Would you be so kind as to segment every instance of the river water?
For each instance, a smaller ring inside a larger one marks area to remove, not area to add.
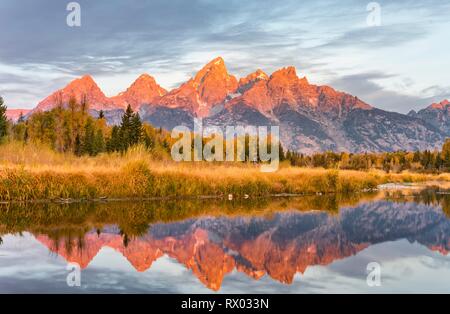
[[[387,191],[349,196],[337,195],[247,200],[189,200],[55,204],[51,203],[11,204],[0,204],[0,292],[75,293],[284,293],[318,293],[450,292],[450,196],[437,189],[428,188],[420,191],[412,190]]]

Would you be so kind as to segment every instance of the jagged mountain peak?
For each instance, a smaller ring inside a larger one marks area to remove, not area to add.
[[[75,98],[79,103],[84,102],[88,103],[90,109],[100,110],[109,109],[114,109],[114,103],[107,97],[104,94],[90,75],[86,75],[73,80],[67,85],[41,101],[33,111],[44,111],[49,110],[60,104],[66,106],[71,98]]]
[[[204,66],[201,70],[197,72],[192,81],[195,87],[201,87],[201,85],[207,84],[208,80],[213,81],[217,80],[220,81],[226,81],[228,84],[230,81],[234,81],[230,83],[237,83],[236,78],[233,76],[228,74],[228,70],[222,57],[217,57]]]
[[[84,75],[79,78],[74,80],[73,82],[84,82],[89,84],[93,84],[97,85],[96,84],[92,76],[88,74],[86,74]]]
[[[256,83],[260,81],[266,81],[270,78],[269,77],[265,72],[260,69],[258,69],[254,72],[249,74],[245,77],[244,78],[240,78],[238,91],[242,94],[243,93],[252,87]]]
[[[245,78],[241,78],[240,81],[247,82],[253,80],[268,80],[269,78],[269,77],[263,70],[259,69],[258,68],[255,72],[248,74]]]
[[[297,73],[297,69],[293,66],[288,66],[290,67],[285,67],[273,72],[269,79],[269,81],[273,85],[295,85],[306,86],[310,85],[308,80],[305,76],[301,78],[299,77]]]
[[[446,99],[438,103],[434,103],[423,109],[414,114],[409,113],[409,116],[419,118],[431,125],[435,127],[448,136],[450,136],[450,101]]]
[[[429,106],[429,108],[434,109],[442,110],[446,108],[446,107],[450,105],[450,101],[446,99],[438,103],[434,103]]]
[[[206,65],[192,78],[178,88],[169,93],[161,99],[161,104],[170,108],[183,108],[192,112],[199,117],[203,117],[208,115],[213,107],[224,103],[228,95],[235,92],[238,88],[238,83],[236,78],[229,74],[222,58],[219,57],[212,60]]]
[[[318,86],[310,84],[306,77],[299,78],[295,67],[291,66],[276,70],[268,79],[256,80],[253,78],[263,74],[256,72],[251,74],[245,78],[240,80],[240,86],[239,91],[243,95],[234,99],[226,106],[229,108],[236,104],[243,103],[260,111],[266,114],[270,114],[276,108],[282,105],[288,105],[296,109],[309,110],[320,112],[328,112],[335,117],[340,117],[355,108],[368,109],[372,107],[353,96],[336,90],[328,86]]]
[[[450,133],[450,108],[448,99],[430,106],[415,114],[405,115],[391,113],[376,109],[354,96],[334,89],[329,86],[319,86],[310,83],[306,77],[299,77],[296,67],[291,66],[280,69],[269,75],[259,69],[238,81],[234,76],[229,74],[223,58],[219,57],[207,63],[189,80],[179,87],[168,92],[158,85],[153,77],[143,73],[127,90],[112,98],[106,97],[90,75],[86,75],[71,82],[64,88],[56,92],[42,101],[35,110],[50,110],[60,103],[66,104],[72,96],[80,102],[86,101],[90,109],[114,112],[110,124],[119,121],[124,108],[130,104],[134,110],[139,110],[142,118],[156,126],[171,128],[177,125],[191,125],[194,117],[206,118],[212,124],[222,126],[226,124],[279,125],[284,148],[309,153],[327,150],[360,152],[365,151],[388,151],[400,149],[416,150],[433,149],[441,145],[443,141]]]
[[[139,76],[131,85],[127,90],[112,98],[113,101],[117,107],[121,108],[125,108],[129,104],[134,111],[139,110],[140,106],[144,104],[153,104],[158,102],[160,98],[168,92],[163,88],[162,88],[150,74],[144,73]]]
[[[203,69],[208,69],[215,68],[224,69],[226,68],[224,59],[220,56],[217,57],[213,59],[204,66]]]
[[[155,81],[154,77],[148,74],[148,73],[144,73],[140,75],[136,80],[136,81],[143,80],[151,80]]]
[[[156,95],[161,96],[162,96],[167,93],[167,91],[159,85],[156,81],[154,77],[146,73],[144,73],[139,76],[132,84],[128,89],[129,90],[133,90],[146,89],[146,91],[155,93]]]
[[[74,79],[65,87],[61,90],[66,92],[71,91],[77,92],[78,91],[82,92],[87,91],[101,92],[102,93],[96,82],[94,80],[92,76],[88,75],[83,75],[82,77]]]
[[[289,80],[298,80],[297,71],[295,67],[293,66],[289,66],[280,69],[272,73],[271,78],[270,76],[271,81],[272,79],[281,78]]]

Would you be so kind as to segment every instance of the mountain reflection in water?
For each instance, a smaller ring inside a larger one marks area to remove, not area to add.
[[[308,267],[316,265],[327,265],[354,255],[368,247],[380,243],[405,239],[411,243],[416,242],[443,255],[447,255],[450,247],[450,221],[447,215],[450,202],[449,195],[436,193],[432,190],[425,190],[419,193],[405,192],[387,192],[349,197],[336,196],[302,197],[290,199],[261,200],[255,201],[244,200],[231,202],[214,200],[178,201],[160,201],[136,203],[26,204],[1,204],[0,234],[15,234],[28,231],[43,245],[69,262],[76,262],[85,270],[103,247],[109,247],[122,254],[138,272],[146,272],[160,257],[167,256],[188,268],[205,286],[214,291],[220,290],[224,278],[234,270],[254,279],[259,279],[266,275],[282,284],[291,284],[298,273],[303,274]]]

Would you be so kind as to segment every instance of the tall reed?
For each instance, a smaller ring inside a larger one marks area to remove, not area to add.
[[[318,168],[300,168],[284,166],[274,173],[261,173],[258,165],[239,163],[177,163],[167,160],[158,160],[142,147],[135,147],[125,154],[105,154],[94,157],[86,157],[78,158],[71,155],[59,154],[40,146],[13,144],[0,146],[0,201],[21,200],[43,200],[59,198],[90,199],[102,197],[115,198],[141,198],[197,196],[225,196],[229,194],[239,197],[246,195],[254,197],[285,193],[299,194],[334,193],[348,193],[377,188],[380,183],[395,182],[422,182],[432,180],[450,181],[450,175],[445,173],[438,176],[411,173],[387,174],[381,171],[370,171],[330,170]]]

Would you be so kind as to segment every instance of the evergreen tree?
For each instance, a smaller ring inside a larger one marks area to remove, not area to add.
[[[284,149],[280,141],[279,144],[279,160],[280,162],[286,160],[287,154],[285,154]]]
[[[147,134],[149,133],[144,132],[143,135],[143,142],[146,148],[150,150],[152,150],[155,146],[155,141],[152,137]]]
[[[415,151],[414,153],[413,162],[417,163],[420,162],[421,158],[420,153],[420,151]]]
[[[122,122],[121,122],[119,135],[120,137],[121,143],[118,150],[124,151],[128,149],[132,140],[131,138],[132,136],[132,119],[134,115],[130,105],[128,105],[126,110],[123,116],[122,117]]]
[[[6,114],[7,107],[4,104],[3,98],[1,96],[0,98],[0,142],[7,134],[8,124],[8,120]]]
[[[104,113],[104,111],[102,110],[99,111],[98,119],[104,119],[105,118]]]
[[[130,146],[139,143],[142,138],[142,132],[143,134],[142,127],[142,123],[140,118],[139,113],[136,113],[132,115],[130,123]]]
[[[96,154],[95,147],[95,132],[93,123],[91,119],[88,119],[84,129],[83,148],[83,153],[88,154],[92,156]]]
[[[107,144],[107,151],[110,152],[119,151],[121,150],[120,143],[121,145],[120,132],[120,128],[117,126],[113,126],[111,132],[111,136],[108,141]]]
[[[93,151],[96,156],[97,154],[105,151],[105,143],[102,130],[98,129],[96,132],[94,140],[94,144]]]
[[[437,153],[435,160],[435,163],[433,168],[438,171],[442,168],[443,164],[443,159],[442,161],[441,153]]]

